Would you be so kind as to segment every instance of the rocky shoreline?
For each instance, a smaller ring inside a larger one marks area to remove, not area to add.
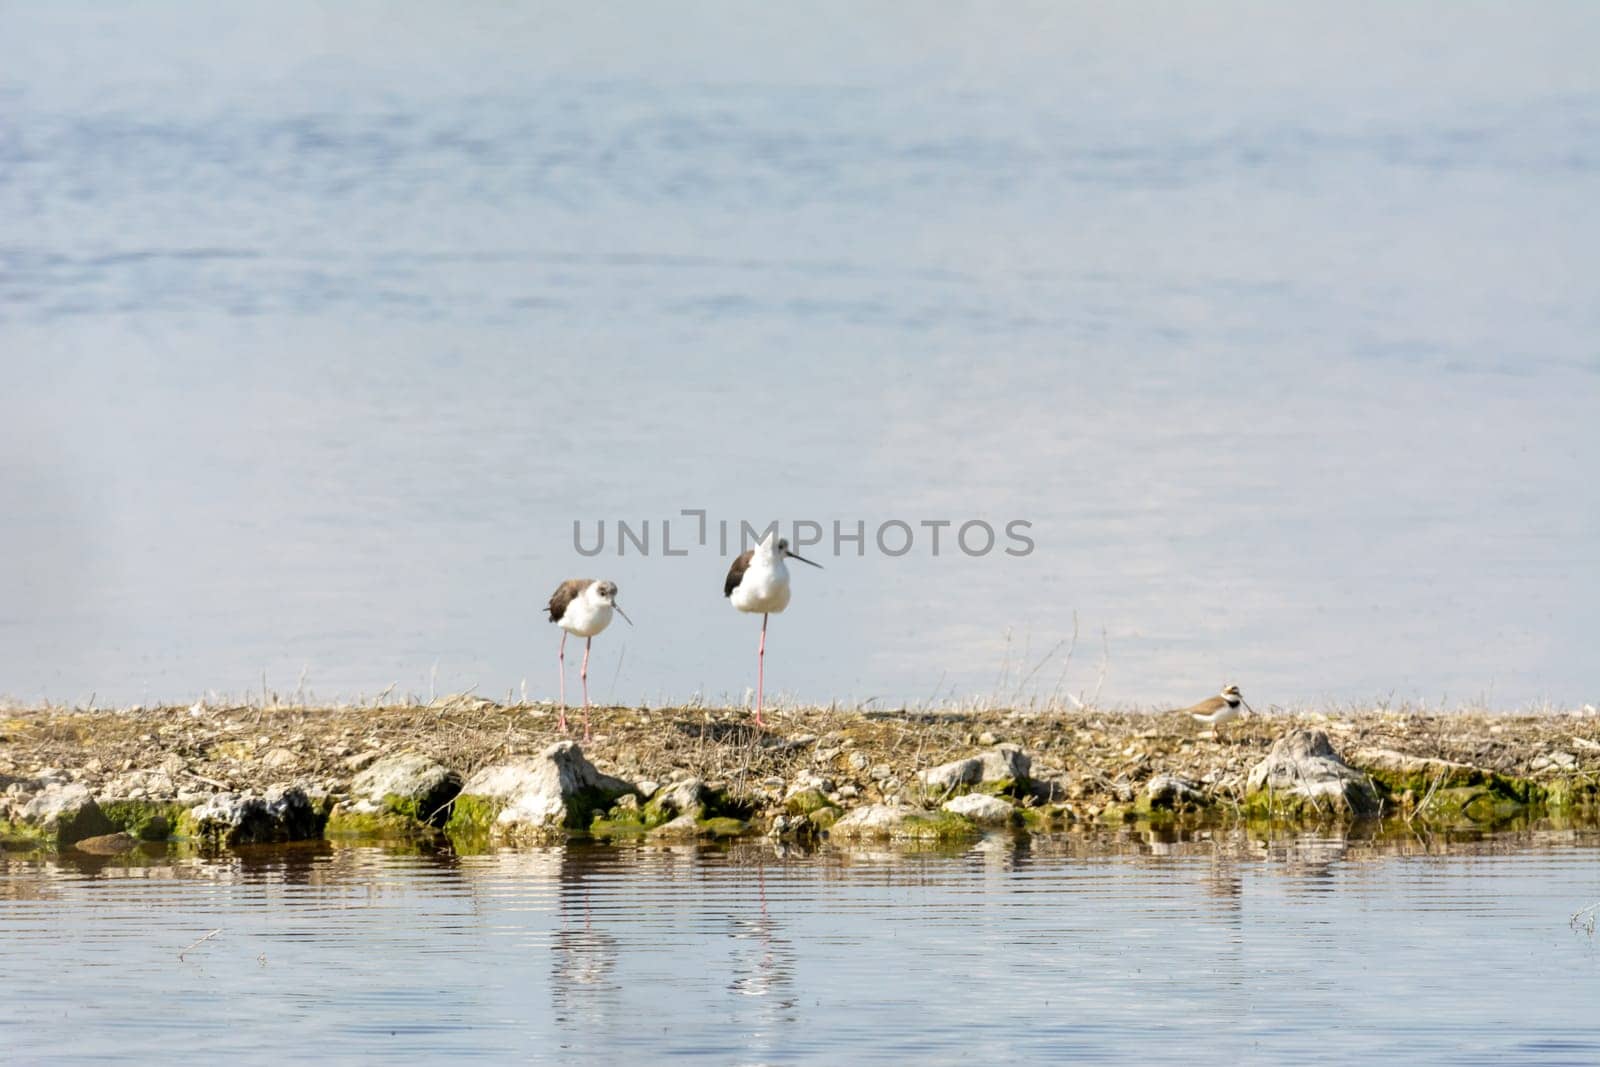
[[[759,731],[738,708],[595,708],[593,740],[579,744],[557,730],[554,709],[455,696],[424,707],[182,707],[103,710],[37,708],[0,711],[0,841],[6,848],[117,851],[145,841],[183,841],[208,850],[327,837],[424,840],[465,851],[578,837],[686,840],[763,835],[789,840],[951,841],[997,832],[1052,833],[1131,822],[1196,825],[1402,820],[1408,825],[1492,828],[1548,816],[1590,825],[1600,817],[1600,721],[1591,710],[1523,715],[1366,710],[1335,714],[1312,711],[1254,716],[1212,733],[1175,714],[1088,710],[1066,714],[1023,711],[868,712],[818,708],[785,710]]]

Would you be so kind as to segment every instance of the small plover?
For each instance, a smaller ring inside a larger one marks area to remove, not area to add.
[[[1241,704],[1245,709],[1253,711],[1243,700],[1239,687],[1234,684],[1228,684],[1222,689],[1220,694],[1192,706],[1180,710],[1178,714],[1187,714],[1200,723],[1213,727],[1239,719]]]

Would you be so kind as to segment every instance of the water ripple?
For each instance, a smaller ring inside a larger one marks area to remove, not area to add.
[[[781,856],[764,848],[577,847],[456,857],[343,846],[254,850],[250,856],[211,860],[157,850],[127,859],[3,856],[0,938],[17,949],[0,960],[7,996],[0,1011],[11,1054],[32,1063],[162,1053],[178,1033],[193,1054],[259,1062],[305,1056],[342,1060],[585,1056],[747,1062],[960,1062],[979,1046],[993,1058],[1147,1059],[1158,1052],[1212,1061],[1398,1055],[1424,1041],[1463,1060],[1583,1060],[1600,1044],[1600,1028],[1580,1022],[1596,965],[1594,943],[1565,927],[1566,914],[1593,893],[1594,841],[1525,836],[1465,845],[1465,854],[1402,856],[1338,838],[1291,838],[1262,848],[1239,842],[1128,842],[1108,848],[1048,840],[933,853],[834,850]]]

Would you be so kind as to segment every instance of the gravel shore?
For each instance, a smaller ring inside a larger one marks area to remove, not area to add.
[[[1019,809],[1047,811],[1057,823],[1131,816],[1132,805],[1241,811],[1251,773],[1279,740],[1296,731],[1321,731],[1342,759],[1379,779],[1388,815],[1445,786],[1487,782],[1524,801],[1557,781],[1589,803],[1600,776],[1600,720],[1591,709],[1534,714],[1428,713],[1405,710],[1304,711],[1249,716],[1213,732],[1174,713],[1098,710],[1061,713],[1006,711],[865,712],[810,707],[774,711],[761,731],[741,709],[609,707],[592,710],[593,733],[580,752],[600,773],[630,783],[646,783],[639,800],[669,784],[698,779],[714,795],[732,799],[750,832],[771,831],[803,789],[842,815],[870,806],[936,808],[955,792],[992,792]],[[580,731],[581,713],[561,732],[553,707],[505,706],[471,696],[443,699],[428,706],[356,707],[175,707],[92,710],[17,707],[0,713],[0,787],[14,812],[43,787],[81,786],[99,799],[197,805],[219,794],[252,794],[289,783],[333,805],[349,797],[356,777],[380,759],[407,753],[423,756],[466,780],[486,768],[538,754]],[[1025,753],[1026,770],[988,789],[974,777],[973,789],[929,786],[933,769],[999,749]],[[994,817],[994,809],[974,801],[952,810],[963,820]]]

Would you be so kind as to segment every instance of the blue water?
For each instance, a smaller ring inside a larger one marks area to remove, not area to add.
[[[1087,696],[1118,704],[1194,700],[1235,679],[1256,706],[1389,699],[1521,705],[1594,701],[1593,636],[1600,624],[1600,214],[1600,10],[1585,2],[1520,7],[1440,3],[1270,6],[764,9],[718,4],[560,9],[265,5],[5,5],[0,24],[0,695],[100,704],[295,690],[321,698],[455,690],[553,697],[555,635],[537,611],[560,579],[610,576],[638,626],[596,640],[595,696],[620,701],[741,700],[754,680],[755,625],[720,598],[726,556],[713,544],[662,556],[660,522],[702,508],[713,521],[907,522],[919,538],[905,557],[821,546],[769,640],[768,687],[785,699],[889,703]],[[1030,555],[933,553],[926,521],[1029,522]],[[580,557],[572,525],[652,520],[654,553]]]
[[[1600,1025],[1591,1009],[1600,980],[1600,948],[1567,917],[1598,897],[1593,835],[1542,831],[1450,845],[1432,836],[1381,846],[1334,836],[1176,842],[1138,835],[999,841],[945,853],[827,850],[808,856],[750,844],[725,853],[685,847],[579,847],[473,856],[423,856],[356,847],[272,848],[209,861],[158,852],[135,860],[0,855],[1,1039],[8,1062],[424,1062],[447,1058],[502,1062],[892,1063],[1095,1062],[1295,1063],[1393,1059],[1409,1063],[1588,1063],[1600,1058]]]

